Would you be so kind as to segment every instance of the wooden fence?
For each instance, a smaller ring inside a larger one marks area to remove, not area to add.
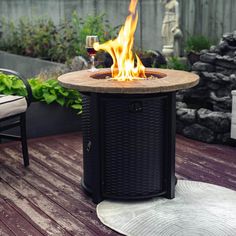
[[[18,21],[21,16],[28,17],[32,20],[36,19],[39,17],[51,17],[56,23],[60,23],[61,20],[65,18],[69,18],[75,9],[80,17],[85,17],[88,15],[94,15],[104,13],[106,13],[108,19],[111,23],[111,25],[119,25],[123,23],[128,13],[129,0],[0,0],[0,17],[4,17],[8,21]],[[202,34],[216,42],[219,40],[223,33],[236,30],[236,0],[179,0],[181,12],[181,27],[184,33],[184,39],[193,34]],[[139,23],[136,35],[136,42],[138,46],[147,49],[154,49],[161,50],[162,46],[161,33],[161,28],[163,16],[163,7],[160,2],[160,0],[139,0]]]

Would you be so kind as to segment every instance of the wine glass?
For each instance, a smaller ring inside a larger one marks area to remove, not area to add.
[[[97,69],[95,67],[95,59],[96,51],[93,46],[94,44],[94,43],[98,42],[98,36],[94,35],[89,35],[91,36],[86,36],[86,49],[88,54],[89,54],[91,61],[92,64],[91,67],[90,71],[96,71]]]

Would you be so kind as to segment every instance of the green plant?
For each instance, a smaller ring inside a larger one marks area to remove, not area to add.
[[[204,49],[209,49],[211,45],[211,43],[206,37],[201,35],[196,35],[198,36],[192,36],[187,39],[185,49],[186,52],[199,52]]]
[[[80,93],[77,90],[67,89],[59,85],[58,81],[56,79],[52,79],[44,80],[38,77],[39,78],[33,78],[28,80],[31,87],[34,100],[44,102],[50,104],[54,102],[59,104],[62,106],[69,107],[75,110],[79,113],[83,112],[82,111],[82,102]],[[17,78],[16,76],[0,73],[0,94],[26,96],[27,92],[24,85],[22,81]]]
[[[37,22],[33,23],[30,21],[23,18],[19,20],[18,26],[12,23],[8,24],[4,22],[2,23],[3,27],[3,36],[0,41],[0,49],[23,55],[42,58],[49,59],[49,50],[52,46],[55,36],[56,32],[56,28],[54,24],[51,20],[38,20]]]
[[[13,75],[7,75],[3,73],[0,72],[0,94],[13,95],[26,96],[27,94],[27,92],[23,83],[20,79]]]
[[[187,65],[180,61],[181,60],[177,57],[172,57],[168,59],[167,64],[168,65],[162,65],[159,67],[167,69],[181,70],[188,71],[188,69]]]
[[[80,19],[75,12],[70,20],[65,20],[57,27],[51,19],[39,19],[33,22],[27,19],[21,18],[18,24],[8,23],[3,20],[1,22],[3,34],[0,40],[0,50],[8,51],[13,53],[46,59],[63,63],[70,60],[77,55],[87,56],[85,48],[85,36],[94,34],[98,35],[100,42],[103,42],[115,36],[118,27],[112,27],[106,19],[105,21],[105,15],[93,16],[89,16],[85,19]]]
[[[45,80],[45,81],[39,78],[34,78],[29,80],[29,83],[32,89],[33,96],[35,100],[45,102],[48,104],[55,102],[61,105],[62,106],[70,107],[74,109],[79,113],[83,112],[82,111],[82,102],[80,94],[77,90],[67,89],[59,85],[58,81],[55,79],[51,79]]]
[[[82,55],[86,56],[87,55],[86,50],[84,44],[85,44],[85,40],[87,35],[97,35],[99,39],[100,43],[104,43],[106,41],[115,37],[117,33],[119,26],[113,27],[110,25],[109,21],[105,19],[105,14],[103,14],[96,16],[89,16],[84,20],[80,18],[78,18],[78,16],[75,12],[72,16],[72,22],[73,26],[76,30],[77,36],[78,41],[76,47],[78,55]]]

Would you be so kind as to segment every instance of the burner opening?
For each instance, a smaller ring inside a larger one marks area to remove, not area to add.
[[[147,71],[145,73],[147,77],[148,78],[135,78],[134,76],[133,80],[141,79],[145,80],[154,79],[161,79],[166,77],[167,75],[163,73],[159,72]],[[94,79],[108,79],[115,80],[112,76],[111,72],[104,72],[98,71],[100,72],[94,72],[90,77]]]

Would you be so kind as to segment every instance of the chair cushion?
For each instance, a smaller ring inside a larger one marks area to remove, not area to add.
[[[27,108],[27,102],[25,98],[25,97],[20,96],[6,95],[1,95],[0,93],[0,119],[19,114],[25,112]]]

